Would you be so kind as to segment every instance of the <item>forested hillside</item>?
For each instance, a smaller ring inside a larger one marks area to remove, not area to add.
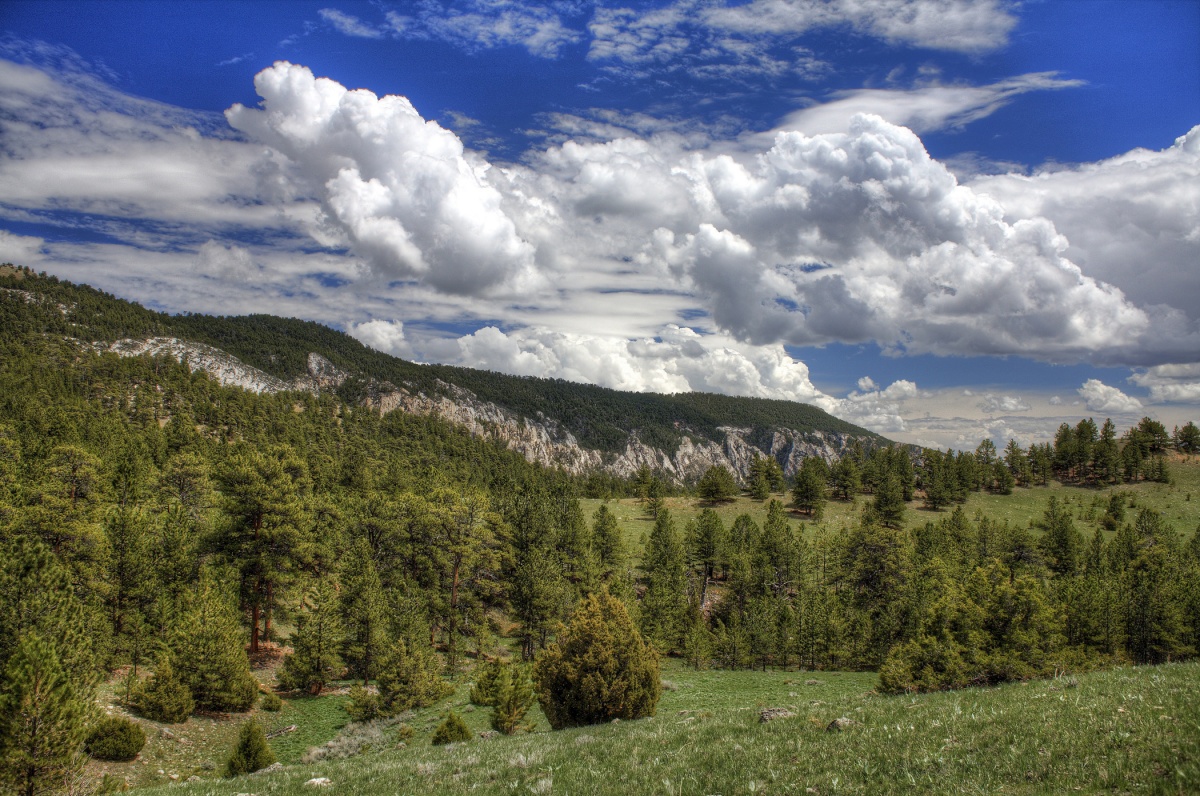
[[[368,349],[352,337],[316,323],[264,315],[222,317],[160,314],[81,285],[76,285],[9,266],[0,266],[0,289],[26,291],[42,300],[7,303],[3,309],[6,328],[37,330],[93,342],[168,336],[204,343],[231,354],[247,364],[286,381],[306,375],[309,352],[319,353],[341,370],[358,378],[346,387],[346,398],[362,379],[372,379],[435,395],[444,394],[449,383],[526,418],[545,416],[572,433],[582,446],[608,453],[624,449],[633,431],[642,444],[673,452],[685,434],[717,442],[725,439],[719,428],[739,425],[760,436],[778,428],[841,434],[879,441],[878,435],[834,417],[816,407],[795,402],[689,393],[670,395],[623,392],[560,380],[513,376],[452,366],[415,364]]]
[[[656,658],[671,655],[697,668],[877,671],[880,692],[936,691],[1133,663],[1155,663],[1194,656],[1200,645],[1200,536],[1177,520],[1195,513],[1162,510],[1136,490],[1184,479],[1168,499],[1191,503],[1198,435],[1193,423],[1171,433],[1151,419],[1119,436],[1110,423],[1063,426],[1052,445],[946,453],[855,443],[832,466],[816,456],[804,459],[791,486],[768,460],[757,461],[747,497],[721,468],[713,468],[685,500],[699,511],[687,521],[666,502],[667,487],[649,468],[611,491],[639,495],[584,511],[579,499],[589,484],[429,416],[377,412],[334,392],[254,393],[224,386],[168,357],[121,357],[78,340],[181,333],[174,320],[78,287],[9,273],[0,304],[0,776],[14,790],[52,793],[80,771],[80,748],[98,758],[110,752],[84,743],[97,727],[96,685],[123,671],[119,701],[137,720],[121,731],[135,747],[140,729],[272,709],[279,695],[322,695],[331,684],[352,682],[345,719],[386,722],[393,746],[411,709],[442,704],[465,677],[499,733],[522,733],[536,693],[553,725],[576,712],[547,703],[558,679],[568,684],[587,667],[561,658],[573,635],[599,641],[574,644],[606,676],[638,650],[638,712],[622,714],[631,685],[580,688],[594,715],[652,715],[660,692]],[[1054,496],[1027,524],[961,508],[974,496],[1013,500],[1066,484],[1100,499],[1085,536],[1076,524],[1085,516]],[[270,744],[247,723],[245,741],[229,759],[232,774],[257,768]],[[616,514],[629,510],[646,517],[646,537],[623,532]],[[456,713],[435,738],[472,737]],[[721,400],[692,396],[698,412],[725,411]],[[760,420],[771,404],[731,403]]]

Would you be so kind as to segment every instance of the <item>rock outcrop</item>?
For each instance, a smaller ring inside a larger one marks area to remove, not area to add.
[[[578,474],[601,471],[627,478],[645,466],[678,482],[694,482],[711,466],[725,466],[744,482],[756,456],[774,456],[787,476],[793,476],[806,456],[819,456],[828,461],[838,458],[854,438],[850,435],[780,428],[771,430],[769,445],[755,445],[747,439],[753,428],[720,427],[724,439],[720,442],[685,433],[676,451],[668,451],[646,445],[632,432],[621,452],[604,452],[583,447],[573,435],[552,418],[522,416],[492,402],[486,402],[460,386],[438,381],[439,392],[431,394],[372,380],[368,386],[366,403],[382,414],[395,411],[441,417],[477,436],[492,438],[524,456],[527,460]],[[309,353],[306,374],[288,382],[251,366],[212,346],[174,338],[159,337],[145,340],[122,340],[110,345],[95,344],[95,348],[124,356],[169,355],[193,369],[205,371],[224,386],[234,386],[255,392],[303,391],[317,394],[338,388],[349,376],[320,354]]]

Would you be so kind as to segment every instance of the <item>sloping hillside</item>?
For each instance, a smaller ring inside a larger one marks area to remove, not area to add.
[[[645,465],[679,481],[693,480],[712,464],[721,464],[744,476],[756,455],[774,456],[790,477],[805,455],[836,456],[857,438],[868,447],[887,442],[876,434],[836,418],[813,406],[794,402],[693,393],[670,395],[624,392],[560,380],[521,377],[457,367],[411,363],[370,349],[346,334],[312,322],[261,315],[235,317],[161,314],[88,287],[6,266],[0,273],[0,317],[8,334],[34,331],[68,337],[125,355],[168,355],[211,373],[223,382],[256,391],[335,390],[347,401],[371,401],[380,409],[440,415],[481,435],[492,434],[533,461],[579,473],[603,471],[625,476]]]

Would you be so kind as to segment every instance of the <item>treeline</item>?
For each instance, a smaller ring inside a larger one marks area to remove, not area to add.
[[[970,519],[961,507],[915,530],[905,530],[887,512],[886,489],[865,506],[861,519],[846,531],[795,528],[780,501],[771,500],[762,526],[743,513],[728,528],[711,508],[679,529],[667,510],[661,510],[647,544],[640,627],[663,648],[685,657],[695,665],[743,668],[778,666],[879,670],[884,691],[935,690],[1041,676],[1122,662],[1155,663],[1191,656],[1200,648],[1200,534],[1184,541],[1158,513],[1146,508],[1129,512],[1109,541],[1099,528],[1086,539],[1075,526],[1071,510],[1054,497],[1035,528],[1013,526],[978,514]],[[1108,513],[1124,519],[1129,497],[1115,494]]]
[[[623,451],[632,431],[648,446],[674,451],[686,434],[720,442],[725,438],[721,426],[749,427],[761,436],[779,428],[857,436],[867,440],[880,439],[875,434],[834,417],[815,407],[794,402],[690,393],[671,395],[623,392],[561,380],[514,376],[451,366],[414,364],[368,349],[352,337],[316,323],[264,315],[219,317],[186,314],[175,316],[157,313],[94,289],[10,266],[0,266],[0,289],[29,291],[41,300],[23,302],[10,294],[0,305],[0,328],[9,334],[32,331],[107,343],[127,337],[173,336],[212,345],[261,370],[288,381],[306,375],[308,352],[319,352],[341,370],[433,395],[444,394],[451,383],[527,418],[544,416],[558,423],[586,447],[610,453]]]

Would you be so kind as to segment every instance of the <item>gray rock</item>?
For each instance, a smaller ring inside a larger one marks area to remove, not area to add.
[[[858,724],[858,722],[846,717],[841,717],[832,721],[826,728],[826,732],[838,732]]]
[[[788,708],[765,708],[760,710],[759,717],[760,723],[766,723],[778,719],[794,718],[796,714]]]

